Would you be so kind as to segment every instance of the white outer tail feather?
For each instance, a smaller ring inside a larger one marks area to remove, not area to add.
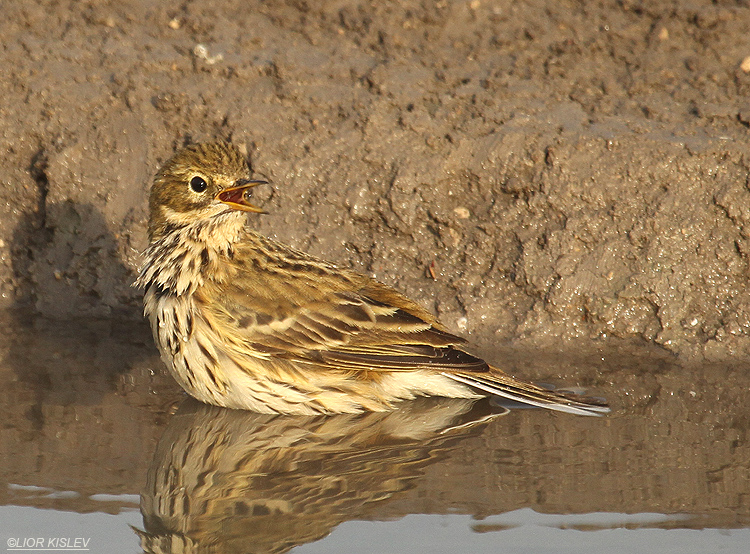
[[[610,412],[610,408],[606,406],[589,405],[584,403],[580,403],[575,406],[575,401],[561,396],[559,400],[551,399],[548,401],[539,400],[514,394],[514,393],[498,387],[494,387],[486,383],[474,380],[458,375],[446,372],[441,372],[442,375],[453,380],[488,393],[524,404],[578,415],[593,416],[597,417]],[[549,393],[551,397],[555,393],[551,391],[544,391]]]

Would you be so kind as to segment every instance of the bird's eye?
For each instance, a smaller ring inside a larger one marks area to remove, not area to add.
[[[194,176],[190,181],[190,185],[191,189],[197,193],[204,192],[208,186],[206,181],[202,177],[198,176]]]

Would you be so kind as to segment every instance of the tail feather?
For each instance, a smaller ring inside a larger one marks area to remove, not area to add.
[[[519,381],[497,370],[488,373],[442,372],[444,376],[456,381],[487,393],[525,404],[554,410],[579,415],[600,416],[611,411],[606,403],[600,400],[569,393],[551,391],[532,384]]]

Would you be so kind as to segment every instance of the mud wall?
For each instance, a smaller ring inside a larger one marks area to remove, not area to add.
[[[394,284],[438,313],[447,325],[485,347],[507,341],[546,345],[613,336],[656,343],[689,358],[747,357],[750,353],[750,295],[747,288],[750,209],[748,141],[750,137],[750,6],[745,2],[528,1],[222,2],[149,3],[141,1],[28,3],[4,1],[0,45],[4,69],[0,84],[0,294],[4,307],[30,307],[48,317],[139,317],[140,293],[131,287],[145,243],[146,199],[151,177],[160,163],[185,141],[226,138],[246,148],[255,172],[273,183],[262,200],[271,214],[249,222],[264,233]]]

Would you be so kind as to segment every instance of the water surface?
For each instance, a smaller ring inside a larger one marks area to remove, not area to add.
[[[602,419],[515,408],[506,414],[491,404],[424,400],[405,404],[396,413],[325,417],[278,417],[217,409],[187,400],[163,369],[146,328],[140,323],[53,324],[7,317],[2,326],[0,466],[0,539],[9,551],[12,540],[88,537],[88,552],[375,552],[744,552],[750,541],[750,449],[747,436],[750,375],[748,365],[682,365],[659,351],[608,343],[567,355],[506,350],[490,353],[510,371],[547,382],[581,384],[611,400],[614,413]]]

